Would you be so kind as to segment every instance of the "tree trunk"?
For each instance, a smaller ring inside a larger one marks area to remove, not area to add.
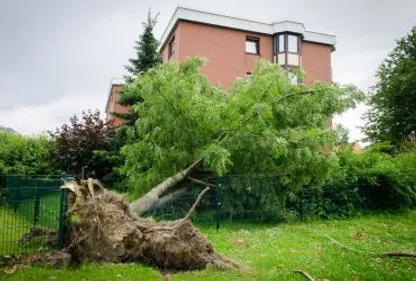
[[[132,214],[138,217],[147,211],[151,209],[151,207],[155,205],[162,198],[164,194],[169,193],[175,186],[177,184],[183,180],[187,177],[199,166],[203,159],[199,159],[193,163],[187,168],[168,178],[163,181],[155,187],[153,188],[147,193],[138,199],[129,204],[129,208]]]

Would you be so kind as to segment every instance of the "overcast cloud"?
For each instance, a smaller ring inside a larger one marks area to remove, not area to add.
[[[124,73],[123,65],[134,55],[133,44],[141,30],[141,22],[145,20],[149,6],[155,12],[160,12],[159,22],[154,33],[159,38],[178,4],[214,12],[267,22],[290,20],[303,22],[307,30],[336,34],[337,38],[337,50],[332,55],[333,77],[336,82],[355,84],[366,92],[375,82],[374,74],[378,66],[395,44],[395,40],[405,35],[416,22],[416,6],[414,0],[342,0],[296,1],[292,0],[218,1],[119,0],[74,0],[70,1],[46,0],[0,0],[0,124],[13,128],[21,133],[28,134],[40,133],[66,122],[71,116],[87,109],[97,109],[104,112],[111,77],[121,77]],[[362,106],[334,120],[349,128],[351,140],[356,140],[362,137],[356,127],[363,124],[359,117],[366,109]]]

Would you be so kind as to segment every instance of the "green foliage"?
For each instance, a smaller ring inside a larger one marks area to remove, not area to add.
[[[416,114],[413,113],[416,106],[416,27],[413,27],[408,35],[397,41],[397,45],[381,65],[377,73],[378,81],[370,98],[369,104],[373,108],[366,114],[367,121],[367,125],[364,131],[372,141],[388,141],[396,145],[408,139],[409,136],[416,131]]]
[[[213,85],[198,70],[206,62],[199,58],[192,58],[180,64],[170,63],[164,64],[148,71],[126,87],[126,92],[143,98],[143,102],[132,107],[139,117],[134,129],[141,136],[122,149],[126,159],[125,172],[138,193],[146,192],[158,182],[184,168],[197,159],[204,158],[203,168],[218,176],[229,173],[240,174],[278,174],[282,183],[295,189],[312,182],[322,182],[335,159],[324,147],[336,141],[336,135],[325,127],[326,121],[333,115],[342,112],[363,98],[363,94],[352,86],[342,87],[336,84],[316,83],[310,86],[292,84],[288,72],[267,61],[260,61],[249,79],[237,79],[229,93]]]
[[[416,202],[416,179],[414,175],[416,171],[416,153],[404,153],[394,157],[388,154],[371,149],[366,150],[362,153],[354,153],[350,148],[337,153],[339,163],[332,169],[327,182],[321,187],[304,190],[297,194],[296,201],[298,205],[302,204],[301,208],[305,217],[322,217],[326,218],[334,216],[339,217],[347,217],[370,211],[390,211],[413,207]]]
[[[94,177],[98,179],[102,179],[111,172],[112,167],[110,161],[106,158],[101,157],[96,151],[108,149],[108,138],[115,133],[111,122],[107,122],[101,119],[99,111],[94,112],[93,111],[83,112],[81,119],[76,116],[70,118],[69,124],[65,124],[55,130],[55,132],[49,132],[50,136],[54,139],[55,143],[53,151],[55,165],[67,173],[73,175],[77,175],[85,177]]]
[[[15,174],[36,175],[53,174],[57,172],[54,168],[49,151],[49,147],[53,144],[47,138],[42,136],[36,137],[29,137],[18,135],[13,135],[6,133],[0,132],[0,174]]]

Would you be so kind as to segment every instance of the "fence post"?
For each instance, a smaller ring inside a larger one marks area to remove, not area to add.
[[[300,219],[303,223],[304,221],[304,193],[302,190],[300,193],[299,208],[299,213]]]
[[[63,248],[65,243],[66,226],[66,222],[67,202],[67,190],[65,189],[60,188],[60,201],[59,216],[58,237],[58,248]],[[64,181],[68,179],[67,175],[63,175],[62,178]]]
[[[38,223],[40,214],[40,198],[38,184],[34,184],[36,185],[32,188],[36,189],[34,191],[34,208],[33,225],[35,228]]]
[[[220,196],[221,184],[218,176],[216,179],[216,183],[214,191],[215,192],[216,212],[216,228],[217,232],[220,228],[221,213],[220,215],[221,208],[221,198]]]

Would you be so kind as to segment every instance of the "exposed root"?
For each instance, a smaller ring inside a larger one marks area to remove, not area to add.
[[[376,252],[366,251],[354,249],[341,243],[340,242],[329,235],[325,233],[325,237],[326,237],[333,243],[340,247],[340,248],[348,250],[353,252],[365,254],[374,256],[383,257],[411,257],[416,258],[416,252],[382,252],[380,253]]]
[[[292,272],[297,273],[298,273],[304,276],[307,280],[311,281],[315,281],[315,278],[314,278],[310,275],[304,271],[300,270],[295,270]]]
[[[74,260],[79,262],[87,260],[92,260],[110,262],[141,262],[145,264],[156,266],[163,269],[175,269],[179,270],[196,269],[202,269],[208,266],[224,269],[239,269],[238,265],[216,253],[208,240],[191,223],[189,219],[204,194],[209,188],[205,189],[199,196],[197,200],[185,218],[177,221],[163,222],[154,223],[137,219],[131,215],[128,206],[119,195],[103,188],[93,180],[86,180],[79,185],[73,182],[66,183],[62,188],[68,188],[75,196],[68,215],[76,219],[69,226],[69,246],[67,250],[72,256]]]

